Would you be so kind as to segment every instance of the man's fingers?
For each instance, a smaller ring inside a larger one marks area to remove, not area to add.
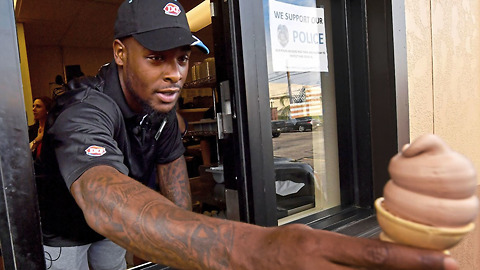
[[[451,258],[439,251],[431,251],[422,249],[418,249],[370,239],[353,238],[345,236],[341,236],[336,239],[337,243],[342,249],[342,253],[336,256],[334,251],[330,254],[331,260],[341,264],[359,267],[364,267],[368,269],[416,270],[427,269],[432,270],[436,269],[441,270],[457,270],[459,265]]]
[[[416,249],[398,245],[377,241],[372,241],[372,243],[365,246],[363,256],[365,259],[366,266],[379,267],[391,266],[392,267],[387,269],[399,269],[411,270],[432,269],[447,270],[445,269],[453,270],[458,269],[455,264],[454,260],[450,258],[448,269],[446,264],[445,266],[446,255],[438,251],[432,251],[421,249]]]
[[[456,270],[460,269],[458,263],[451,257],[446,257],[444,261],[445,270]]]

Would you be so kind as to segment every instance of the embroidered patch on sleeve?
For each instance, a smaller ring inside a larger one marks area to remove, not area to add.
[[[85,150],[86,154],[90,156],[97,157],[104,155],[106,153],[106,149],[105,148],[100,146],[92,145]]]

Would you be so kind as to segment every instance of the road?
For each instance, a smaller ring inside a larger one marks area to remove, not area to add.
[[[308,163],[313,166],[313,143],[319,144],[322,151],[317,154],[316,158],[324,158],[323,147],[324,143],[323,136],[323,129],[324,128],[320,127],[315,130],[311,132],[294,132],[282,133],[278,138],[272,138],[274,154],[274,156],[279,157],[286,157],[298,160],[304,162]],[[313,138],[317,139],[313,142]]]

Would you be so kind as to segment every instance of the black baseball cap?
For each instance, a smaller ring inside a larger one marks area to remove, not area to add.
[[[148,49],[154,51],[163,51],[187,45],[195,46],[205,53],[209,53],[208,47],[200,40],[191,33],[186,16],[186,12],[179,2],[175,0],[125,0],[118,9],[114,30],[114,39],[132,36],[143,46]]]

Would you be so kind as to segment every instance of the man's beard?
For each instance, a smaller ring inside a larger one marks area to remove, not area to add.
[[[142,115],[149,115],[149,118],[151,122],[156,122],[165,118],[169,115],[175,113],[175,107],[171,110],[170,111],[165,113],[159,112],[157,111],[144,100],[140,98],[136,92],[133,89],[130,78],[127,78],[126,83],[125,81],[127,91],[128,91],[135,100],[137,102],[142,105]]]
[[[135,100],[137,103],[141,105],[143,114],[150,114],[156,111],[144,100],[134,91],[132,86],[131,84],[131,80],[128,78],[127,77],[126,84],[126,89]]]

